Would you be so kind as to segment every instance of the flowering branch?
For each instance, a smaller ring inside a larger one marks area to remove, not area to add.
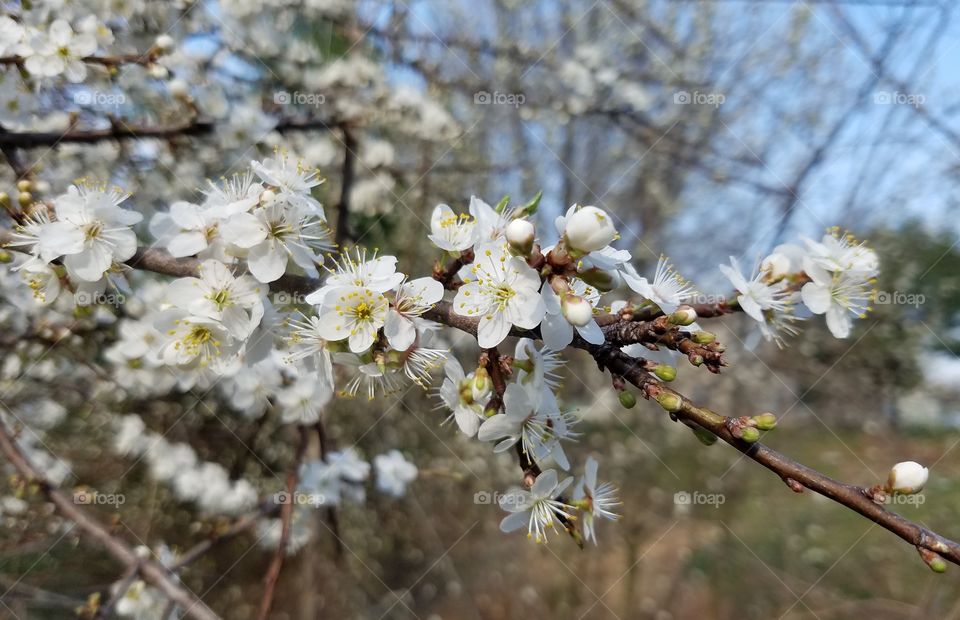
[[[182,607],[187,615],[198,620],[216,620],[220,618],[200,600],[188,592],[175,581],[168,569],[149,559],[143,559],[127,544],[115,536],[105,527],[81,510],[34,467],[21,452],[5,422],[0,417],[0,451],[11,465],[23,476],[36,484],[61,515],[74,524],[129,569],[135,567],[144,580],[156,587],[168,598]]]

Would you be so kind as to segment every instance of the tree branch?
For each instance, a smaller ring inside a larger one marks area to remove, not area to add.
[[[5,422],[0,417],[0,452],[19,473],[37,484],[42,492],[64,518],[73,523],[126,567],[135,567],[146,582],[157,588],[167,597],[182,607],[187,615],[198,620],[218,620],[219,617],[200,600],[177,583],[165,567],[149,559],[141,559],[129,545],[111,534],[107,528],[78,508],[74,502],[48,481],[26,458],[20,450]]]

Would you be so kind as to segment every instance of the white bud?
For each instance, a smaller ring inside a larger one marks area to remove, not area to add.
[[[174,48],[175,44],[174,39],[170,35],[166,34],[160,34],[156,39],[154,45],[159,51],[166,53],[170,51]]]
[[[790,267],[790,259],[786,255],[778,253],[773,253],[762,260],[760,268],[762,272],[766,272],[769,279],[776,281],[788,275]]]
[[[584,254],[598,250],[608,245],[617,238],[617,232],[610,217],[604,210],[591,206],[586,206],[578,210],[566,220],[565,238],[568,248],[578,253]]]
[[[569,294],[563,296],[561,300],[561,306],[562,312],[567,321],[573,325],[578,326],[585,326],[593,319],[593,308],[591,304],[583,298],[576,295]]]
[[[905,494],[912,494],[921,491],[928,479],[929,472],[927,468],[913,461],[899,462],[891,469],[888,477],[887,488],[888,491]]]
[[[670,315],[669,319],[670,323],[677,325],[688,326],[692,324],[697,320],[698,316],[695,309],[688,305],[681,305],[675,312]]]
[[[168,77],[169,73],[166,67],[158,64],[151,64],[148,69],[148,73],[151,78],[158,79],[164,79]]]
[[[508,242],[518,253],[525,255],[529,254],[532,249],[535,238],[535,228],[533,224],[524,218],[518,218],[510,222],[505,231],[505,235]]]
[[[189,91],[189,87],[186,81],[180,78],[175,79],[170,81],[168,86],[171,94],[178,98],[183,98],[188,96]]]
[[[267,189],[261,193],[259,198],[259,202],[261,206],[268,206],[272,204],[277,198],[276,194],[273,190]]]

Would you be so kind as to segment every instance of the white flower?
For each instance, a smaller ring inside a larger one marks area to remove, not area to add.
[[[922,490],[928,479],[929,473],[928,469],[918,463],[911,461],[897,463],[892,469],[888,475],[887,489],[891,492],[906,494],[912,494],[917,493]]]
[[[260,282],[269,283],[279,279],[286,270],[290,258],[309,275],[315,278],[318,274],[315,266],[324,262],[324,256],[318,253],[331,249],[330,232],[321,219],[305,214],[303,209],[275,200],[271,204],[257,208],[250,212],[238,213],[230,217],[223,223],[221,233],[225,240],[246,252],[247,264],[252,275]]]
[[[453,303],[454,312],[462,315],[479,317],[478,334],[479,345],[484,348],[494,347],[505,339],[514,325],[526,329],[532,329],[539,325],[545,314],[544,302],[539,292],[540,276],[520,258],[510,256],[502,245],[478,251],[475,262],[468,268],[475,280],[464,279],[465,284],[459,288]]]
[[[171,303],[197,316],[212,318],[222,323],[233,337],[243,340],[247,338],[259,324],[264,314],[261,285],[251,277],[246,275],[235,277],[223,263],[210,259],[201,263],[198,269],[198,278],[181,278],[172,282],[168,287],[167,298]]]
[[[431,216],[431,234],[427,236],[437,247],[449,252],[460,252],[469,248],[474,244],[475,236],[476,220],[465,214],[455,214],[447,204],[440,204],[435,207]]]
[[[358,249],[355,257],[345,252],[336,263],[336,270],[327,278],[323,287],[305,297],[305,302],[318,306],[323,305],[325,297],[329,291],[341,287],[360,287],[372,290],[378,293],[384,293],[394,289],[401,285],[405,278],[404,274],[396,272],[397,257],[391,256],[375,256],[368,261],[365,250]]]
[[[377,291],[357,286],[344,286],[332,289],[327,293],[319,312],[320,323],[318,331],[321,337],[328,341],[336,341],[349,339],[349,349],[355,353],[362,353],[372,346],[379,330],[386,321],[389,305],[387,298]]]
[[[183,201],[173,202],[168,213],[160,212],[151,219],[150,228],[152,234],[165,242],[165,247],[172,256],[180,258],[203,253],[219,235],[219,224],[222,217],[217,209],[204,209],[197,205]]]
[[[528,395],[532,397],[534,407],[540,410],[553,413],[559,412],[559,407],[556,400],[555,391],[562,385],[559,371],[565,363],[557,350],[552,350],[545,342],[543,347],[538,350],[533,340],[526,338],[522,338],[517,341],[514,354],[514,365],[517,383],[528,388]]]
[[[239,343],[233,339],[228,329],[216,319],[192,315],[187,311],[177,308],[172,308],[157,315],[155,326],[165,339],[159,350],[159,356],[163,364],[188,367],[211,365],[216,370],[221,369],[239,350]]]
[[[771,272],[762,270],[754,274],[750,281],[743,276],[735,259],[730,256],[730,266],[720,264],[718,267],[740,294],[736,298],[738,303],[745,313],[760,324],[761,332],[767,340],[773,340],[781,347],[783,343],[782,333],[793,334],[797,330],[791,325],[796,319],[792,312],[794,293],[785,290],[778,283],[768,284]],[[776,259],[779,265],[770,268],[782,269],[785,262],[788,266],[790,261],[781,255],[771,255],[768,259],[774,256],[780,257],[784,260]]]
[[[597,484],[597,478],[598,462],[593,457],[589,457],[586,463],[584,477],[580,479],[574,493],[575,504],[579,502],[583,504],[583,532],[586,540],[593,540],[596,545],[596,519],[606,519],[614,521],[620,517],[612,510],[621,504],[617,497],[617,490],[612,484],[608,483]]]
[[[290,386],[277,393],[277,401],[281,409],[283,422],[305,425],[316,423],[320,417],[320,413],[332,397],[332,390],[318,377],[311,374],[301,376]]]
[[[21,51],[21,42],[25,35],[25,31],[21,25],[7,15],[2,15],[0,18],[0,56],[10,56],[19,54]]]
[[[414,344],[417,334],[414,318],[418,317],[431,308],[443,298],[444,288],[440,282],[430,277],[424,277],[402,284],[397,291],[394,302],[387,315],[384,327],[384,333],[391,347],[399,351],[406,351]]]
[[[299,312],[300,319],[292,319],[288,322],[292,328],[289,338],[291,349],[285,361],[290,363],[300,360],[305,360],[309,370],[314,371],[332,389],[334,384],[333,377],[333,370],[330,352],[327,347],[327,342],[322,334],[320,318],[315,316],[309,317]]]
[[[871,280],[865,280],[862,274],[855,272],[829,272],[813,264],[808,264],[805,271],[812,281],[805,284],[801,290],[801,295],[803,302],[813,314],[826,314],[826,324],[835,338],[847,338],[852,330],[852,317],[864,318],[869,310],[869,304],[872,299]]]
[[[500,440],[494,447],[494,452],[503,452],[520,441],[522,451],[537,462],[551,456],[562,469],[569,469],[569,463],[559,440],[572,438],[577,435],[571,429],[576,420],[572,415],[545,411],[543,407],[535,407],[536,394],[533,399],[527,389],[516,383],[511,383],[505,390],[503,402],[504,413],[491,416],[481,424],[477,436],[480,441]]]
[[[822,269],[833,272],[856,272],[867,278],[875,276],[879,267],[879,260],[875,252],[856,240],[851,234],[840,236],[839,231],[835,229],[824,235],[820,243],[803,238],[807,251],[804,262],[805,269],[811,263],[816,265]]]
[[[392,450],[389,452],[375,457],[373,461],[376,472],[376,483],[377,489],[395,497],[401,497],[405,492],[406,486],[418,476],[418,469],[414,464],[406,460],[398,450]]]
[[[40,305],[47,306],[53,303],[59,295],[61,290],[60,278],[52,267],[38,258],[33,257],[21,264],[17,269],[23,281],[33,291],[33,297]]]
[[[593,206],[584,206],[567,215],[565,224],[564,237],[567,247],[577,255],[582,255],[602,249],[618,238],[618,234],[609,215],[603,210]]]
[[[478,380],[475,371],[466,376],[460,363],[452,357],[444,364],[445,376],[443,383],[439,389],[439,393],[444,405],[452,411],[452,416],[461,432],[470,437],[476,434],[484,417],[484,409],[492,394],[492,386],[490,380],[485,375]]]
[[[475,234],[475,242],[479,247],[503,240],[506,228],[514,218],[514,209],[506,208],[500,213],[480,198],[472,195],[469,207],[469,211],[476,223]]]
[[[241,174],[235,174],[218,185],[208,180],[209,189],[204,191],[206,198],[203,205],[204,209],[211,209],[223,219],[237,213],[246,212],[258,204],[261,195],[264,191],[262,185],[254,180],[252,172],[248,170]]]
[[[70,82],[82,82],[86,76],[87,70],[82,58],[93,54],[97,48],[96,37],[89,33],[74,33],[68,22],[59,18],[51,24],[46,34],[37,33],[30,43],[30,48],[25,58],[24,66],[29,73],[41,77],[54,77],[63,73]]]
[[[60,196],[53,201],[57,220],[43,227],[40,233],[39,244],[41,255],[50,259],[65,255],[63,261],[70,273],[87,282],[98,282],[115,262],[122,262],[132,257],[137,249],[136,235],[130,227],[143,218],[139,213],[122,209],[118,205],[128,196],[118,190],[83,186],[71,186],[66,194]]]
[[[696,291],[692,285],[676,272],[665,256],[660,256],[652,283],[644,277],[640,277],[632,265],[626,265],[621,273],[628,286],[643,297],[657,306],[667,315],[673,313],[683,301],[695,295]]]
[[[598,291],[581,280],[574,278],[569,283],[572,294],[579,299],[579,308],[570,308],[570,302],[564,303],[551,286],[549,281],[543,284],[542,295],[545,305],[546,314],[541,325],[541,332],[545,346],[556,351],[564,350],[572,341],[574,330],[585,340],[593,344],[603,344],[604,336],[593,315],[593,309],[599,301],[600,295]],[[575,324],[570,319],[567,312],[576,312],[584,316],[575,316],[582,324]]]
[[[278,189],[277,196],[277,201],[285,201],[296,208],[305,210],[325,222],[325,215],[322,207],[319,202],[310,195],[312,189],[324,182],[318,176],[318,172],[313,169],[308,169],[298,163],[294,166],[289,165],[286,155],[281,154],[276,158],[267,159],[262,162],[252,161],[251,166],[254,171],[262,180]]]
[[[550,529],[556,532],[556,521],[570,521],[573,517],[573,510],[571,506],[557,499],[574,480],[570,476],[559,482],[557,472],[551,469],[542,472],[538,477],[529,491],[517,489],[503,496],[500,501],[501,508],[511,513],[500,522],[501,531],[509,533],[527,526],[528,536],[538,543],[547,542],[547,530]]]

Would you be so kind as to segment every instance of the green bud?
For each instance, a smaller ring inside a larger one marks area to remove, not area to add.
[[[620,402],[623,407],[629,409],[633,408],[636,404],[636,397],[630,392],[625,390],[618,393],[620,394],[618,396]]]
[[[742,429],[742,433],[740,439],[748,443],[753,443],[757,442],[760,438],[760,432],[756,428],[752,427],[746,427]]]
[[[710,332],[704,331],[697,331],[692,334],[693,341],[699,344],[710,344],[716,340],[716,335]]]
[[[718,438],[711,432],[699,426],[692,429],[694,434],[700,442],[707,446],[710,446],[716,443]]]
[[[652,369],[653,374],[662,380],[668,382],[672,381],[677,377],[677,369],[667,364],[659,364]]]
[[[705,361],[702,355],[696,354],[689,358],[690,363],[696,367],[701,366]]]
[[[777,424],[776,416],[772,413],[767,412],[753,417],[752,419],[757,429],[764,431],[768,431],[774,429]]]
[[[947,563],[941,556],[937,556],[928,562],[928,566],[936,573],[942,573],[946,572],[947,568]]]
[[[683,326],[688,326],[695,322],[698,317],[696,311],[690,306],[685,305],[680,307],[668,317],[671,324]]]
[[[668,412],[677,412],[681,410],[683,405],[683,399],[674,393],[664,391],[659,393],[656,397],[657,402]]]

